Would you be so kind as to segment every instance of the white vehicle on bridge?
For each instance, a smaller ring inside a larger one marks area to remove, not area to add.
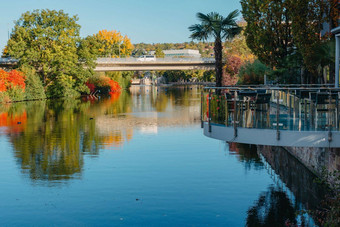
[[[138,56],[137,61],[146,61],[144,62],[156,61],[156,56],[152,55],[143,55],[139,57]]]

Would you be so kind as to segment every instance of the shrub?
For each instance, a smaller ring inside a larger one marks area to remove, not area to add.
[[[135,73],[131,71],[127,71],[125,72],[106,72],[105,75],[106,76],[115,81],[119,84],[121,88],[129,88],[131,85],[131,80],[134,74]]]
[[[97,75],[92,77],[86,82],[86,84],[92,93],[96,92],[96,91],[102,94],[110,94],[121,91],[121,87],[118,82],[115,81],[106,76],[101,75]]]
[[[21,70],[25,73],[26,77],[26,82],[25,80],[26,85],[25,94],[25,99],[27,100],[44,99],[47,97],[46,96],[43,85],[38,75],[36,74],[34,69],[26,67],[25,67]]]
[[[1,102],[20,101],[24,100],[25,96],[24,94],[26,85],[25,82],[25,77],[23,73],[16,70],[11,70],[13,71],[7,72],[5,71],[0,69],[0,93],[1,91],[0,100]]]
[[[238,76],[239,76],[239,83],[242,84],[263,84],[264,82],[264,76],[267,71],[269,71],[269,68],[261,62],[259,60],[255,60],[253,63],[249,62],[248,62],[243,66],[240,68]]]

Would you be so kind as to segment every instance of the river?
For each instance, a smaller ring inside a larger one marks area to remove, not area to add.
[[[130,92],[125,91],[106,98],[89,97],[77,100],[52,100],[0,105],[0,226],[246,226],[286,226],[291,223],[315,225],[313,218],[305,213],[297,215],[299,211],[315,208],[319,202],[321,191],[314,182],[314,175],[286,152],[278,149],[273,152],[248,145],[230,144],[205,137],[200,127],[200,87],[145,87],[132,87]]]

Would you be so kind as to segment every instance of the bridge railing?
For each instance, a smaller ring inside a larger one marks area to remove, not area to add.
[[[18,62],[18,60],[17,59],[9,58],[0,58],[0,64],[14,64]]]
[[[289,86],[281,87],[233,87],[215,88],[213,87],[207,88],[202,92],[201,105],[201,113],[202,127],[204,122],[208,122],[209,125],[214,124],[237,128],[239,127],[246,128],[269,129],[282,130],[305,131],[340,131],[339,116],[339,106],[340,90],[332,87],[323,87],[315,85],[308,88],[304,87]]]
[[[214,58],[177,58],[169,57],[161,58],[157,58],[150,60],[146,60],[138,58],[130,57],[128,58],[98,58],[96,62],[99,63],[105,64],[106,63],[151,63],[174,63],[189,62],[187,63],[193,62],[212,63],[216,62]]]

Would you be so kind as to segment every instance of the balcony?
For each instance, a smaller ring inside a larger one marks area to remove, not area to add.
[[[290,85],[291,86],[259,87],[227,87],[219,88],[211,87],[205,88],[201,95],[201,117],[202,127],[206,136],[224,141],[262,145],[279,146],[308,147],[340,147],[339,102],[340,92],[340,88],[313,86],[305,87]]]

